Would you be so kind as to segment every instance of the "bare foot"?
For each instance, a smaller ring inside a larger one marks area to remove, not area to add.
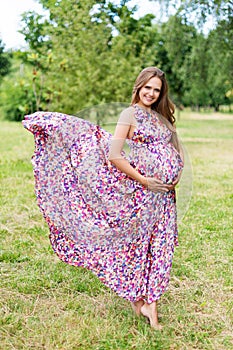
[[[162,329],[162,326],[159,324],[158,319],[157,305],[156,302],[154,302],[150,304],[145,303],[141,308],[141,311],[142,315],[148,318],[150,322],[150,326],[155,329],[160,330]]]
[[[140,300],[136,302],[131,302],[131,306],[133,310],[136,314],[138,316],[140,316],[141,312],[141,308],[144,304],[144,301],[142,300]]]

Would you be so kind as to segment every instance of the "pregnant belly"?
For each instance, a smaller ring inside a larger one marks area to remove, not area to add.
[[[154,176],[158,176],[163,182],[168,184],[173,182],[177,177],[179,173],[179,172],[182,168],[182,163],[179,155],[178,154],[174,154],[167,157],[166,156],[167,155],[162,155],[165,157],[158,158],[160,159],[155,159],[154,166],[155,164],[154,172]]]
[[[155,150],[151,151],[148,149],[143,151],[133,157],[134,159],[133,161],[137,169],[147,177],[156,177],[162,180],[163,182],[168,184],[173,182],[177,178],[179,171],[183,168],[183,164],[180,156],[173,146],[173,145],[169,144],[169,145],[158,147]]]

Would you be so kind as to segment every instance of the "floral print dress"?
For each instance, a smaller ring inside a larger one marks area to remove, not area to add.
[[[38,112],[24,117],[23,126],[35,135],[35,150],[32,160],[34,171],[37,201],[50,230],[50,241],[55,252],[62,261],[71,265],[80,266],[89,269],[107,286],[116,292],[119,296],[134,302],[142,299],[148,303],[158,300],[168,287],[173,256],[174,246],[178,244],[175,191],[173,190],[166,193],[154,193],[120,171],[108,160],[109,145],[112,135],[100,127],[77,117],[55,112]],[[157,176],[167,183],[171,183],[176,177],[183,166],[181,158],[171,142],[171,132],[155,112],[149,113],[134,104],[134,114],[137,124],[132,139],[128,140],[130,150],[129,155],[123,154],[134,168],[146,176]]]

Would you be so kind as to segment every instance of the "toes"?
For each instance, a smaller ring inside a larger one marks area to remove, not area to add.
[[[161,330],[162,328],[162,326],[158,323],[157,314],[155,316],[151,310],[147,310],[149,309],[145,307],[147,306],[141,308],[141,312],[144,317],[146,317],[150,324],[151,328],[158,330]]]

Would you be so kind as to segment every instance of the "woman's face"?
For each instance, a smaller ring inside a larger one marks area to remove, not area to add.
[[[154,104],[158,99],[161,91],[162,85],[162,81],[157,77],[153,77],[140,89],[139,94],[139,100],[138,105],[139,105],[145,108],[150,108],[152,104]]]

